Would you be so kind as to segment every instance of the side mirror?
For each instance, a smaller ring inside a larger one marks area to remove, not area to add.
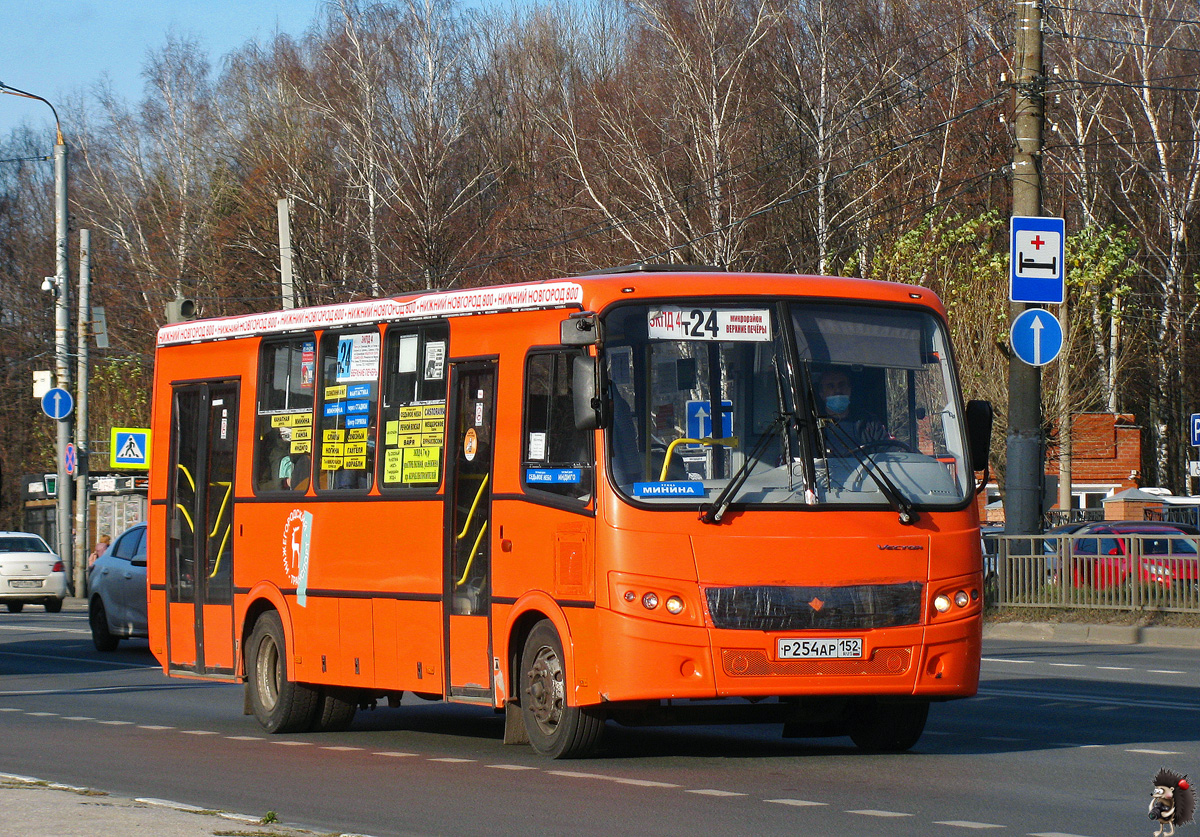
[[[596,360],[587,356],[575,356],[572,362],[572,388],[574,423],[578,430],[594,430],[601,425],[601,401],[598,391],[596,369]],[[564,327],[571,321],[564,321]]]
[[[569,318],[560,322],[560,342],[564,345],[573,346],[599,345],[599,327],[596,314],[590,310],[571,314]]]
[[[990,402],[981,400],[971,400],[966,406],[965,418],[967,426],[970,463],[973,471],[982,471],[987,469],[994,414],[993,408]]]

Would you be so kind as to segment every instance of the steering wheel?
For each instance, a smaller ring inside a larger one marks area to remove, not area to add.
[[[863,453],[871,453],[884,450],[893,449],[903,452],[916,452],[913,448],[906,443],[898,439],[892,438],[887,438],[864,443],[859,447],[859,451]]]

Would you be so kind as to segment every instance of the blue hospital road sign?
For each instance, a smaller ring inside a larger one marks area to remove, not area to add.
[[[1015,319],[1010,331],[1010,341],[1014,352],[1020,360],[1031,366],[1042,366],[1054,360],[1061,351],[1063,340],[1062,328],[1056,317],[1046,309],[1032,308],[1024,311]]]
[[[1065,274],[1064,255],[1065,223],[1063,218],[1013,216],[1010,223],[1010,301],[1060,305],[1064,300]]]
[[[1191,444],[1194,446],[1200,447],[1200,413],[1196,414],[1191,414],[1190,419],[1190,430]]]
[[[69,391],[59,387],[54,387],[45,392],[41,400],[41,406],[45,414],[52,419],[62,420],[68,417],[73,409],[73,399]]]
[[[112,428],[110,439],[110,468],[149,469],[151,430],[143,428]]]

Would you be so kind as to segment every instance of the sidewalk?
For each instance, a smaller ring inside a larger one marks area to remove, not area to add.
[[[1129,645],[1136,644],[1157,647],[1200,648],[1200,628],[1114,625],[1078,623],[1022,622],[1000,622],[990,623],[985,620],[982,633],[985,639],[1001,639],[1025,641],[1048,641],[1069,643]]]
[[[323,837],[330,834],[282,824],[262,824],[261,819],[266,813],[255,816],[205,810],[163,800],[122,798],[99,791],[48,783],[31,778],[0,774],[0,807],[3,833],[25,837],[133,837],[140,834],[156,837],[220,837],[233,834],[251,837]]]

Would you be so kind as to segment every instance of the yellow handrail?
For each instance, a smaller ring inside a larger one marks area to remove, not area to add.
[[[490,473],[485,474],[474,499],[463,527],[462,531],[457,534],[456,540],[460,540],[465,537],[471,523],[474,514],[490,478]]]
[[[216,482],[211,485],[226,486],[226,492],[219,510],[217,518],[215,518],[213,531],[209,535],[210,538],[216,535],[227,504],[232,491],[232,482]]]
[[[469,559],[464,570],[462,577],[456,581],[455,586],[462,586],[466,581],[469,575],[474,559],[478,552],[479,546],[488,527],[487,521],[485,521],[482,526],[472,548]]]
[[[661,471],[659,481],[665,481],[674,449],[681,444],[699,444],[707,446],[720,445],[736,448],[738,444],[738,437],[716,438],[679,438],[672,441],[668,446]]]
[[[176,506],[177,509],[182,512],[185,518],[188,523],[190,531],[195,532],[194,524],[186,508],[181,504],[177,503]]]
[[[196,489],[195,482],[187,468],[181,463],[177,463],[177,467],[182,470],[184,474],[187,478],[194,494]]]
[[[215,577],[220,567],[221,559],[224,553],[225,546],[228,541],[231,525],[227,526],[219,548],[217,561],[211,574],[208,576],[210,579]]]

